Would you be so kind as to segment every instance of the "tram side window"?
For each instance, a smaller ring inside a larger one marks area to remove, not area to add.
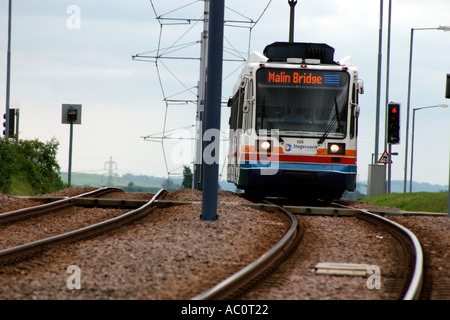
[[[244,94],[244,88],[240,87],[238,93],[239,96],[238,99],[237,98],[239,104],[237,122],[237,129],[242,129],[243,115]]]
[[[253,82],[254,81],[250,80],[247,85],[245,91],[245,99],[247,106],[247,111],[244,118],[244,131],[250,130],[252,126],[253,110]]]
[[[353,139],[358,133],[358,127],[357,123],[358,119],[354,117],[355,107],[357,104],[358,106],[358,92],[356,86],[356,84],[353,84],[352,93],[352,101],[351,110],[350,129],[350,139]]]
[[[230,129],[236,129],[237,110],[237,105],[236,101],[237,95],[235,95],[232,99],[230,114],[229,123]]]
[[[230,114],[228,123],[231,130],[233,126],[233,122],[234,106],[234,98],[229,98],[228,103],[229,108],[230,106]]]
[[[229,121],[230,129],[234,129],[233,130],[242,128],[242,121],[243,117],[242,112],[242,108],[244,100],[244,92],[243,88],[240,88],[237,93],[233,96],[232,101],[231,108],[230,117]]]

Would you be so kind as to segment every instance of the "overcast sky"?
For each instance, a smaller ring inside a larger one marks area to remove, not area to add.
[[[165,118],[167,130],[194,125],[196,108],[192,102],[166,106],[164,99],[195,100],[199,66],[197,60],[160,60],[157,68],[153,60],[137,61],[131,57],[138,54],[154,55],[159,43],[162,48],[199,41],[202,24],[192,20],[190,24],[164,26],[160,39],[160,26],[154,14],[181,18],[200,19],[203,14],[203,1],[171,1],[151,0],[120,1],[112,0],[22,0],[13,2],[12,21],[11,107],[20,109],[20,138],[48,141],[55,137],[60,143],[57,159],[63,171],[68,171],[69,125],[61,123],[61,110],[64,103],[82,104],[82,124],[74,126],[72,172],[107,173],[107,161],[114,161],[114,173],[121,175],[127,173],[163,176],[192,161],[192,155],[180,141],[166,141],[164,154],[161,143],[145,141],[142,137],[162,132]],[[365,94],[360,97],[361,109],[358,150],[358,180],[367,180],[367,169],[374,151],[376,94],[380,2],[371,0],[299,0],[296,8],[295,41],[327,43],[335,48],[335,61],[350,54],[365,86]],[[450,26],[450,2],[446,0],[392,0],[392,17],[389,101],[401,102],[402,139],[400,144],[392,147],[400,155],[393,157],[392,180],[403,180],[409,52],[411,28],[436,28],[441,25]],[[450,70],[450,33],[437,30],[417,30],[414,34],[411,108],[450,103],[445,97],[445,79]],[[448,185],[449,176],[450,108],[433,108],[416,112],[414,181]],[[225,57],[243,59],[252,51],[262,51],[266,45],[276,41],[288,41],[289,7],[287,0],[272,0],[267,10],[251,31],[251,38],[248,28],[225,27],[225,45],[228,49]],[[257,20],[269,1],[228,0],[225,16],[228,20]],[[5,106],[6,88],[7,16],[8,0],[1,0],[0,6],[0,105]],[[384,5],[382,101],[380,145],[380,154],[384,149],[384,106],[386,99],[386,46],[388,0]],[[226,62],[224,66],[223,100],[232,95],[232,88],[242,64],[238,62]],[[194,44],[174,53],[166,52],[166,56],[199,57],[200,45]],[[222,110],[222,129],[226,130],[229,112],[225,106]],[[184,130],[178,134],[187,138],[193,130]],[[226,144],[221,150],[223,159]],[[235,48],[239,54],[230,53]]]

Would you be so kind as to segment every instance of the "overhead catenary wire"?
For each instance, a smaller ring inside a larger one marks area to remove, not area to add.
[[[175,74],[163,60],[200,60],[200,57],[191,57],[184,55],[174,56],[177,52],[181,52],[196,45],[201,45],[201,40],[193,41],[181,42],[200,22],[204,22],[204,14],[199,18],[187,18],[171,17],[170,15],[204,1],[197,0],[188,3],[162,14],[159,14],[155,4],[156,0],[149,0],[154,15],[159,25],[159,33],[157,45],[157,49],[140,53],[132,56],[132,60],[147,62],[151,62],[155,64],[158,81],[165,105],[163,128],[161,134],[155,134],[142,137],[145,141],[160,142],[162,150],[164,162],[169,179],[174,170],[170,170],[167,161],[166,149],[164,143],[165,140],[175,140],[174,134],[174,130],[167,130],[168,122],[168,112],[169,106],[184,104],[195,104],[198,99],[197,93],[194,89],[199,88],[196,86],[191,86],[184,84],[182,79]],[[245,55],[249,55],[250,51],[251,33],[254,28],[261,19],[273,0],[268,0],[262,11],[255,20],[235,10],[229,6],[225,6],[226,9],[244,19],[241,20],[235,19],[225,19],[224,24],[225,27],[249,29],[247,53],[237,50],[228,38],[223,36],[228,46],[224,47],[224,52],[232,58],[223,58],[223,62],[239,62],[239,66],[223,77],[224,81],[241,69],[246,59]],[[164,31],[170,26],[178,26],[182,24],[189,25],[189,28],[173,41],[171,45],[162,48],[162,43]],[[178,82],[185,89],[174,93],[167,94],[164,84],[161,68]],[[194,98],[175,99],[176,97],[187,93]],[[191,125],[181,129],[185,130],[194,130],[195,126]],[[220,172],[220,176],[222,176],[223,168]],[[228,99],[222,96],[223,101]],[[226,101],[221,103],[226,106]],[[227,142],[227,137],[222,139]],[[186,137],[182,139],[190,139]]]

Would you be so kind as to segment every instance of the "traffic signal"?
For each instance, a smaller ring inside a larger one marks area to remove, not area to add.
[[[444,96],[448,99],[450,99],[450,74],[447,74],[446,87],[446,96]]]
[[[78,115],[77,109],[73,108],[69,108],[68,111],[67,115],[67,119],[69,122],[76,121],[77,119],[77,113]]]
[[[400,104],[391,102],[388,105],[387,129],[387,143],[392,144],[398,144],[400,141]]]
[[[15,113],[16,109],[9,109],[9,126],[8,137],[12,137],[14,136],[15,122]],[[6,136],[6,114],[4,114],[3,117],[4,118],[3,127],[5,128],[3,131],[3,135]]]

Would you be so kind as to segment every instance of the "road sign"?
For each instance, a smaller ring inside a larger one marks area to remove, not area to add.
[[[378,161],[378,163],[382,163],[385,164],[389,163],[389,153],[388,155],[387,151],[384,151],[382,155]],[[392,164],[392,161],[391,162]]]

